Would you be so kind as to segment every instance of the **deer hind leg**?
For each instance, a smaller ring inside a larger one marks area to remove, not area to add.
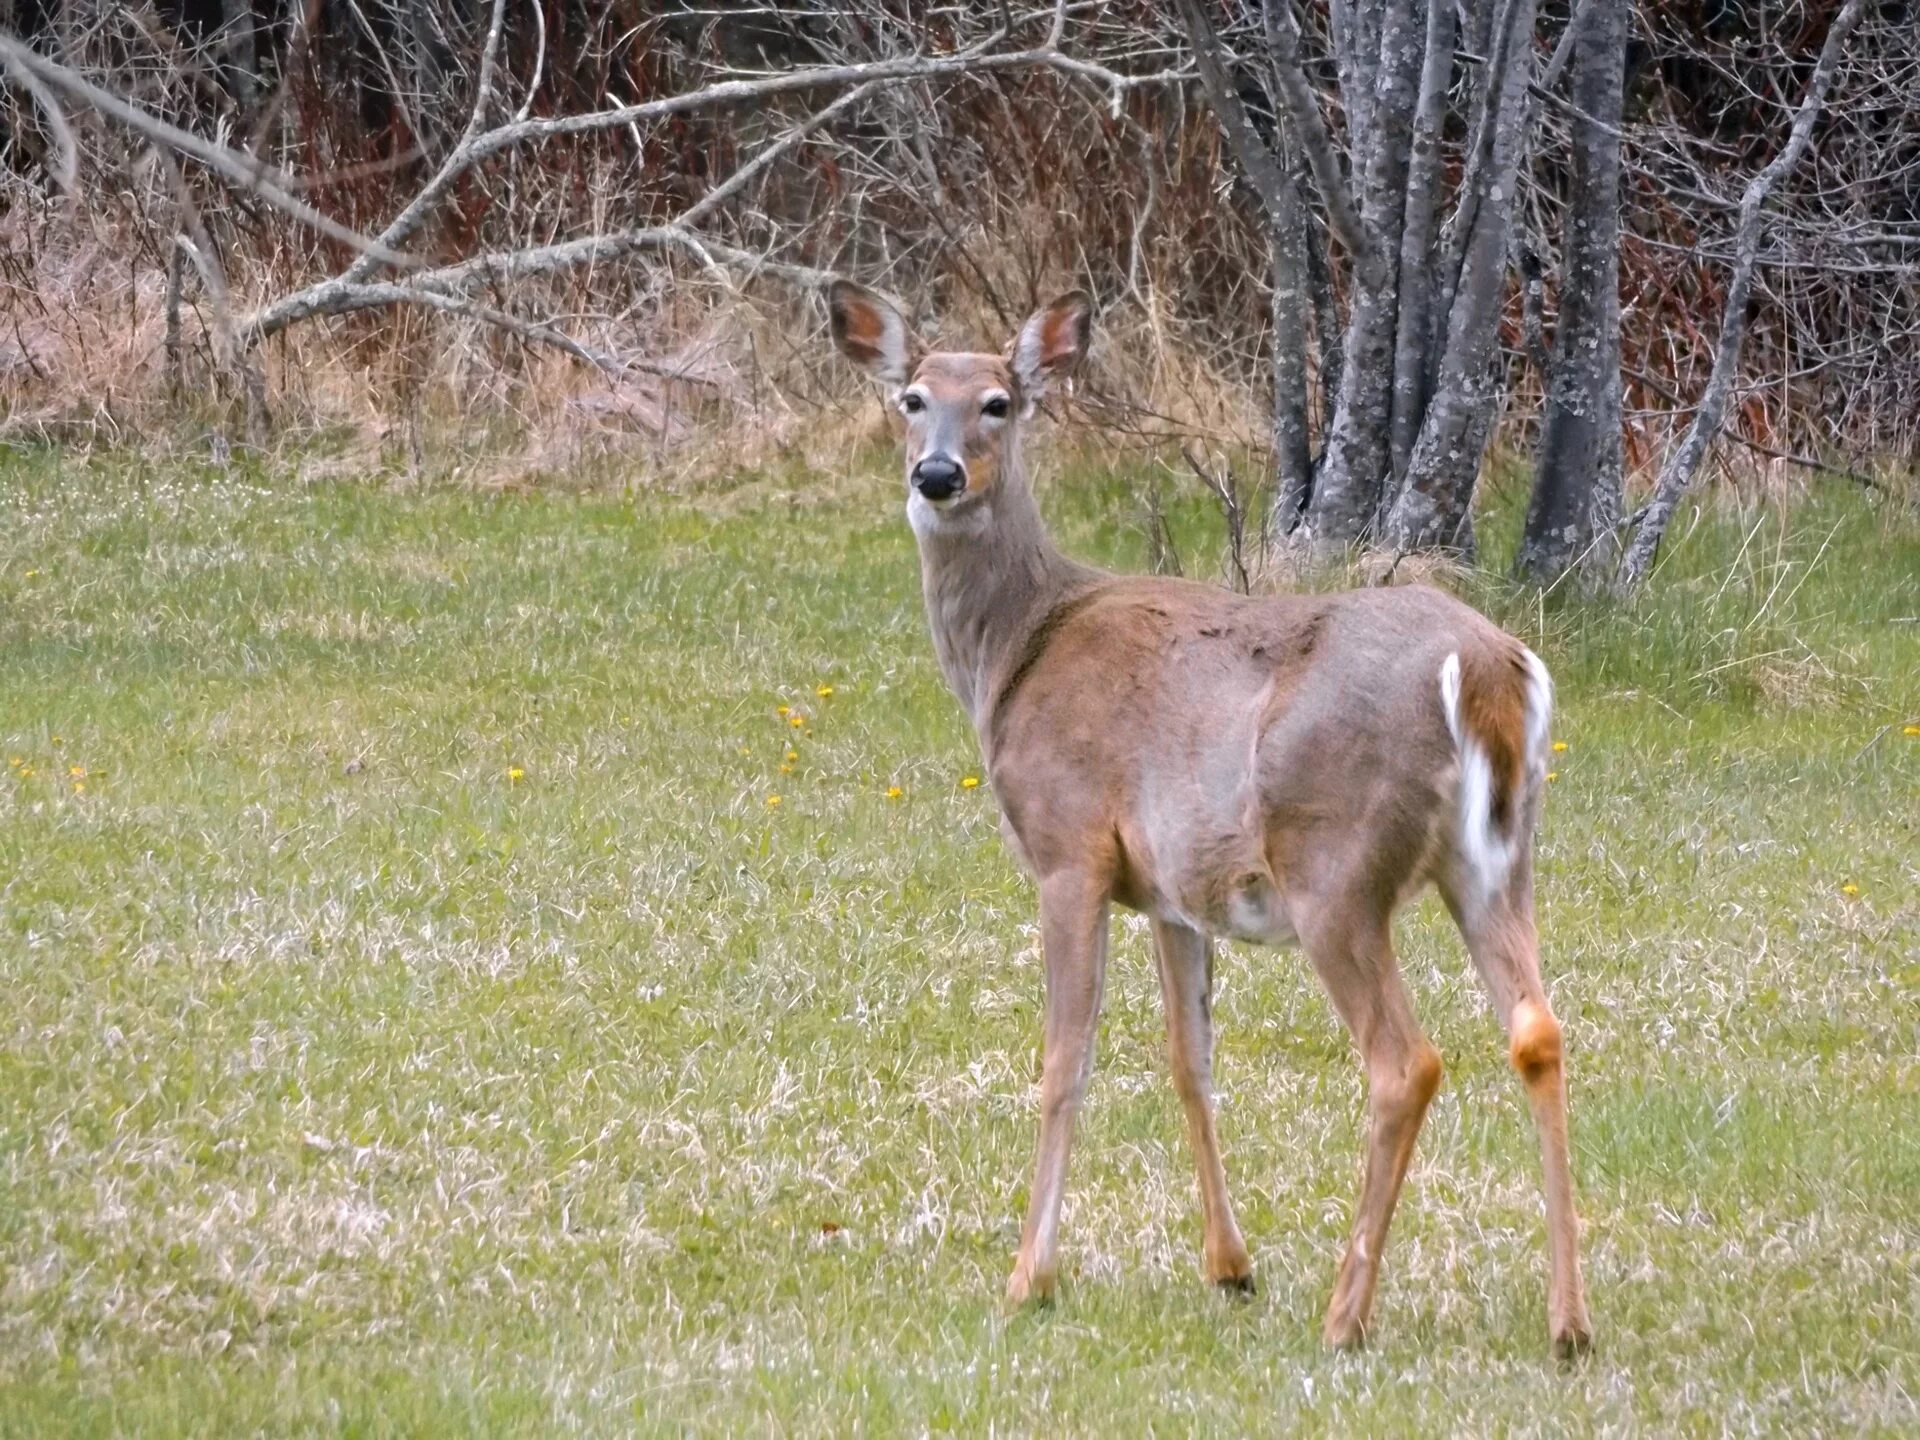
[[[1212,1077],[1213,1031],[1211,1012],[1212,952],[1207,936],[1189,926],[1155,918],[1152,924],[1166,1014],[1169,1058],[1174,1086],[1183,1110],[1196,1165],[1203,1216],[1203,1274],[1207,1280],[1226,1288],[1249,1293],[1254,1288],[1249,1255],[1231,1205],[1215,1129]]]
[[[1393,954],[1385,916],[1375,916],[1357,925],[1322,924],[1306,942],[1306,950],[1335,1006],[1352,1033],[1367,1073],[1370,1132],[1363,1182],[1348,1246],[1338,1271],[1322,1336],[1329,1345],[1346,1348],[1362,1344],[1369,1324],[1381,1260],[1391,1220],[1422,1121],[1442,1078],[1442,1059],[1417,1025]]]
[[[1094,1040],[1103,989],[1107,942],[1107,900],[1104,892],[1086,876],[1066,875],[1045,879],[1039,889],[1046,998],[1040,1132],[1028,1207],[1016,1263],[1005,1292],[1010,1305],[1050,1300],[1056,1283],[1058,1225],[1076,1116],[1091,1072]]]
[[[1540,972],[1528,868],[1523,864],[1511,887],[1484,904],[1463,903],[1451,893],[1447,898],[1509,1038],[1509,1059],[1524,1083],[1541,1150],[1546,1203],[1550,1268],[1548,1310],[1550,1340],[1556,1353],[1565,1359],[1589,1348],[1592,1334],[1578,1252],[1578,1228],[1570,1160],[1562,1031],[1548,1004]]]

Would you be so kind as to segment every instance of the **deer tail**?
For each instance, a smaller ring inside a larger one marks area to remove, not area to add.
[[[1544,777],[1550,734],[1553,684],[1544,664],[1526,646],[1502,636],[1503,643],[1449,653],[1439,673],[1440,700],[1458,757],[1455,850],[1484,901],[1504,891],[1526,834],[1529,781]]]

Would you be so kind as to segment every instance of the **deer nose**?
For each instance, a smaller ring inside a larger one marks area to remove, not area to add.
[[[930,457],[917,462],[911,473],[911,483],[929,501],[940,501],[952,498],[966,488],[964,469],[955,461],[941,457]]]

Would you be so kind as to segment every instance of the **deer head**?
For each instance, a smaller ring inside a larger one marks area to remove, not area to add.
[[[1018,430],[1043,395],[1073,368],[1087,350],[1092,305],[1085,294],[1073,291],[1033,314],[1001,354],[923,350],[897,309],[882,297],[851,282],[837,281],[828,292],[832,334],[838,350],[887,385],[905,424],[905,468],[909,489],[909,510],[917,527],[988,505],[1001,485],[1024,482],[1019,463]]]

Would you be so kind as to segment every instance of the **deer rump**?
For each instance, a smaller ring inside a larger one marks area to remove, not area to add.
[[[1524,849],[1544,763],[1551,688],[1544,668],[1526,647],[1461,602],[1424,586],[1254,599],[1164,579],[1112,581],[1070,602],[995,701],[991,768],[1009,842],[1038,876],[1108,844],[1119,903],[1216,935],[1274,945],[1290,943],[1344,897],[1398,906],[1428,883],[1439,883],[1452,904],[1477,907],[1508,889]]]

